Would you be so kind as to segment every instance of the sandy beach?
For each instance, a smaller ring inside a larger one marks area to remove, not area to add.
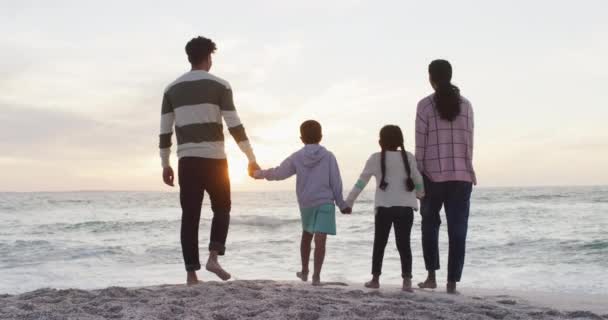
[[[212,319],[216,320],[243,319],[463,319],[608,319],[608,309],[602,296],[579,296],[560,300],[557,295],[530,294],[525,297],[517,297],[510,294],[499,294],[485,290],[464,290],[463,295],[455,296],[437,292],[417,290],[414,294],[403,293],[396,287],[386,287],[378,291],[364,289],[359,283],[343,287],[313,287],[308,284],[299,282],[279,282],[263,280],[240,280],[223,283],[207,282],[198,286],[171,285],[137,288],[110,287],[105,289],[88,291],[75,289],[60,290],[54,289],[42,289],[18,295],[0,295],[0,319]]]

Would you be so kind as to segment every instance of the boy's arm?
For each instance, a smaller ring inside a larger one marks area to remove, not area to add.
[[[336,158],[332,155],[331,159],[330,168],[330,185],[332,189],[334,197],[335,202],[341,210],[346,208],[347,206],[344,200],[343,195],[343,185],[339,168]]]
[[[239,117],[233,102],[233,94],[231,89],[228,85],[221,95],[220,104],[221,114],[228,128],[229,132],[241,150],[247,157],[250,164],[256,164],[256,158],[248,138],[244,127]]]
[[[296,169],[291,156],[286,159],[277,167],[264,170],[257,170],[254,174],[254,178],[259,179],[265,179],[271,181],[284,180],[292,176],[296,173]]]
[[[373,170],[374,166],[373,156],[368,159],[368,160],[363,171],[359,177],[353,188],[349,194],[346,200],[346,205],[351,208],[358,197],[368,183],[371,178],[373,174]]]

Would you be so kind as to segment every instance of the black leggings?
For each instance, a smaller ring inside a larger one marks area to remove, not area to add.
[[[394,225],[395,233],[396,245],[400,255],[401,263],[402,277],[411,279],[412,261],[412,257],[410,243],[410,237],[413,220],[413,209],[410,207],[378,207],[375,219],[375,232],[373,248],[372,273],[375,277],[381,275],[382,266],[384,253],[392,225]]]
[[[220,255],[224,254],[230,219],[231,202],[230,189],[230,183],[228,173],[228,167],[226,159],[213,159],[193,157],[184,157],[179,160],[178,170],[180,190],[180,201],[182,209],[181,238],[182,251],[187,271],[195,271],[201,268],[199,257],[198,235],[202,203],[205,190],[209,196],[213,213],[209,247],[209,251],[217,251]]]

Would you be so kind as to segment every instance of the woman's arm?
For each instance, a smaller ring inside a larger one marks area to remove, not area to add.
[[[426,149],[426,143],[428,132],[428,120],[426,119],[426,115],[424,111],[426,108],[425,99],[418,103],[415,124],[415,157],[419,173],[420,172],[424,172],[424,161]]]
[[[425,194],[424,183],[424,181],[422,175],[418,169],[417,170],[416,166],[412,166],[411,171],[412,175],[411,175],[415,185],[415,190],[417,198],[423,198]],[[409,153],[408,157],[410,157],[410,163],[415,163],[415,157]]]

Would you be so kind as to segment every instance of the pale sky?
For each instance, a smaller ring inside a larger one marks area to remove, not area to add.
[[[473,105],[476,115],[475,164],[480,186],[581,185],[608,184],[608,19],[608,1],[486,1],[328,1],[4,1],[0,1],[0,191],[119,190],[170,190],[162,184],[157,144],[163,87],[190,68],[183,49],[186,42],[197,34],[212,38],[218,45],[212,72],[232,83],[235,102],[262,167],[274,166],[300,147],[298,127],[303,120],[316,119],[324,126],[324,145],[337,155],[346,189],[350,189],[370,153],[378,151],[377,135],[383,124],[399,124],[405,132],[406,148],[413,150],[415,104],[431,92],[427,72],[428,63],[435,58],[449,59],[454,67],[454,82]],[[234,190],[293,189],[294,180],[281,183],[253,181],[246,177],[246,159],[228,134],[227,145]],[[174,146],[172,163],[177,166]]]

